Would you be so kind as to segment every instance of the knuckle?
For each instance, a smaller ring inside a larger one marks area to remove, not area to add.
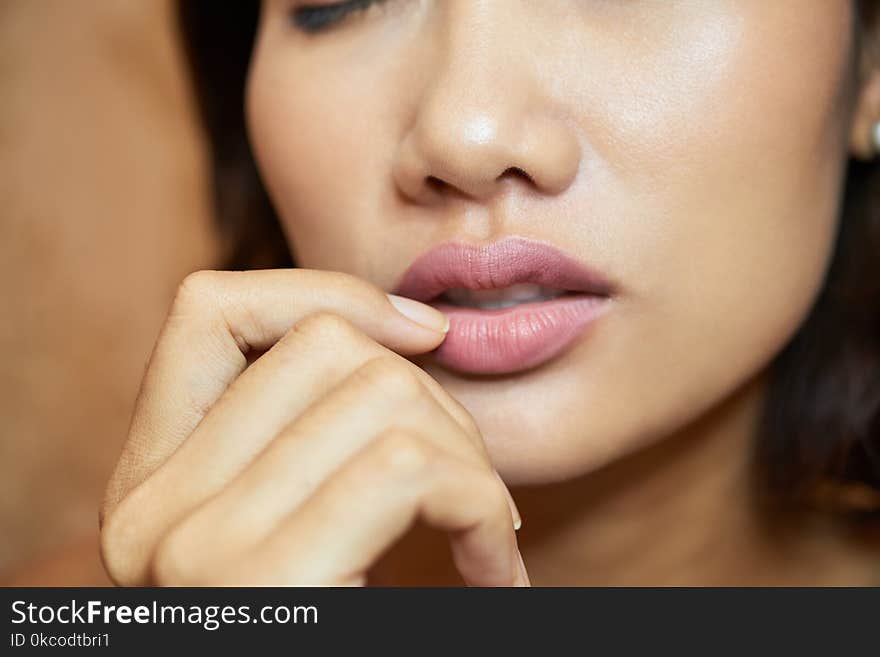
[[[295,324],[289,332],[290,340],[297,336],[303,337],[314,340],[330,340],[334,341],[347,338],[351,338],[357,335],[357,331],[349,321],[337,314],[326,311],[318,311],[308,315]]]
[[[411,432],[398,429],[386,431],[381,437],[376,446],[376,457],[383,471],[399,476],[409,476],[421,474],[430,464],[432,460],[432,451],[428,443]]]
[[[175,302],[186,304],[203,300],[208,295],[214,294],[220,285],[223,272],[212,270],[200,270],[188,274],[179,285],[175,297]]]
[[[212,270],[199,270],[186,276],[178,286],[172,304],[169,320],[183,319],[204,314],[215,309],[219,306],[220,293],[224,280],[224,272]]]
[[[171,532],[160,541],[155,550],[150,567],[152,580],[160,586],[171,586],[195,584],[197,580],[194,574],[191,553],[186,547],[186,539],[183,533],[175,530]]]
[[[503,483],[495,475],[490,472],[486,471],[483,476],[483,489],[480,497],[484,505],[486,514],[503,520],[505,526],[511,522],[511,517],[507,494]]]
[[[492,474],[486,474],[487,495],[494,510],[498,515],[504,518],[506,523],[510,516],[511,513],[506,488],[499,478]]]
[[[284,367],[297,359],[302,357],[302,352],[298,344],[298,338],[303,337],[303,330],[299,325],[295,325],[270,348],[271,359],[276,361],[278,365]],[[234,386],[236,382],[234,381],[232,385]]]
[[[395,356],[383,355],[370,360],[358,370],[357,375],[372,389],[377,390],[386,396],[410,403],[427,399],[427,390],[423,384],[409,366],[408,362]]]
[[[129,548],[137,534],[137,527],[133,515],[127,512],[125,506],[122,504],[104,517],[99,538],[100,546],[100,554],[105,570],[112,581],[118,585],[129,586],[140,584],[131,556],[132,552]]]

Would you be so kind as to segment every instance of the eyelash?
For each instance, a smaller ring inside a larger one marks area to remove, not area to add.
[[[341,22],[344,18],[364,11],[373,5],[387,2],[387,0],[348,0],[344,2],[318,6],[302,6],[292,11],[291,20],[298,28],[310,33],[316,33],[335,23]]]

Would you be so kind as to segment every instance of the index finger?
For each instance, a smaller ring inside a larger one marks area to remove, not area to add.
[[[187,437],[235,378],[247,367],[249,353],[268,349],[304,316],[319,312],[331,312],[345,318],[379,343],[405,356],[429,351],[441,344],[449,325],[444,315],[424,303],[387,294],[375,284],[345,273],[305,269],[276,269],[249,271],[200,271],[187,277],[181,285],[152,354],[137,399],[128,438],[107,492],[107,500],[117,501],[123,492],[136,486],[141,473],[155,470]]]

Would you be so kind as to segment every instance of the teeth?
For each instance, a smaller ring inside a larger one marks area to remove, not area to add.
[[[463,288],[450,288],[440,297],[453,304],[487,310],[503,309],[523,303],[545,301],[553,299],[565,294],[565,290],[541,286],[533,284],[517,284],[503,288],[480,290],[474,290]]]

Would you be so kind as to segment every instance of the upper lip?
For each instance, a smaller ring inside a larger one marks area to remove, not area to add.
[[[550,244],[518,236],[509,236],[493,243],[479,246],[458,242],[446,242],[431,249],[415,260],[402,276],[393,293],[423,302],[430,301],[450,288],[457,287],[475,290],[506,287],[519,283],[531,283],[566,290],[610,297],[615,287],[604,274],[576,260]]]

